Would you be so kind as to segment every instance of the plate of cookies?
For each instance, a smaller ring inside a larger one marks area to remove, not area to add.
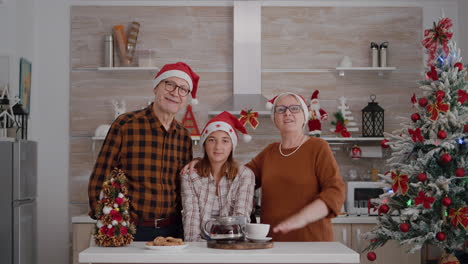
[[[184,243],[182,239],[170,237],[166,237],[158,236],[152,241],[147,242],[146,241],[145,246],[147,249],[164,251],[175,251],[180,250],[185,248],[189,245],[185,243]]]

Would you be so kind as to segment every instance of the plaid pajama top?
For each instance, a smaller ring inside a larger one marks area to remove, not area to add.
[[[90,216],[94,218],[94,211],[104,180],[109,174],[113,167],[117,166],[124,170],[127,176],[130,204],[130,214],[133,221],[147,221],[159,218],[165,218],[176,212],[180,213],[181,207],[179,173],[180,169],[192,159],[192,142],[188,130],[175,120],[171,124],[170,128],[166,130],[153,111],[153,103],[145,109],[127,113],[120,116],[114,121],[104,141],[89,182],[88,191],[90,207]]]
[[[185,241],[201,241],[201,226],[211,219],[213,204],[216,199],[219,201],[219,216],[245,216],[249,222],[253,204],[253,199],[255,183],[255,177],[252,171],[248,167],[240,166],[239,171],[234,179],[230,180],[223,176],[219,182],[218,187],[218,195],[216,195],[216,185],[214,177],[210,174],[210,177],[202,177],[195,173],[182,175],[182,191],[184,238]]]

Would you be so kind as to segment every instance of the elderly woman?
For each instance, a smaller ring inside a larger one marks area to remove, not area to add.
[[[303,97],[293,93],[283,93],[270,100],[272,107],[271,117],[282,137],[280,142],[270,144],[251,161],[246,165],[255,173],[257,185],[262,187],[262,200],[261,221],[274,227],[271,235],[275,241],[333,241],[331,218],[339,214],[345,198],[345,185],[340,175],[338,166],[327,142],[319,138],[304,136],[304,128],[309,116],[307,105]]]
[[[333,241],[333,235],[331,219],[339,214],[345,198],[345,186],[338,167],[328,143],[322,139],[304,136],[304,128],[309,116],[307,105],[303,97],[293,93],[282,93],[268,102],[272,105],[271,117],[282,137],[280,142],[270,144],[246,165],[253,171],[256,177],[257,187],[262,187],[262,200],[261,221],[274,227],[269,235],[276,241]],[[196,162],[192,160],[191,167]]]
[[[252,210],[255,179],[253,172],[248,168],[243,166],[239,166],[233,159],[233,153],[238,141],[236,129],[247,135],[247,132],[240,122],[228,112],[223,112],[209,121],[206,125],[201,134],[200,144],[204,150],[204,157],[195,166],[197,173],[182,174],[182,192],[183,214],[184,237],[185,241],[199,241],[202,239],[200,226],[210,219],[217,216],[245,216],[247,221]]]

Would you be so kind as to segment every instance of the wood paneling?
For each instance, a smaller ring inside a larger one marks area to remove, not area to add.
[[[104,35],[109,34],[113,25],[123,24],[127,27],[132,20],[142,23],[137,49],[155,49],[159,66],[180,60],[188,63],[196,71],[202,69],[198,95],[200,103],[193,108],[200,130],[209,118],[208,113],[232,95],[233,27],[233,7],[171,7],[79,6],[71,8],[71,23],[70,124],[70,211],[72,215],[87,212],[87,183],[101,142],[96,142],[96,151],[92,153],[92,137],[96,128],[102,124],[111,123],[114,118],[112,99],[125,99],[128,111],[140,109],[152,100],[152,74],[148,72],[112,72],[82,71],[81,68],[94,68],[102,65]],[[422,32],[422,9],[418,7],[397,8],[393,7],[262,7],[262,69],[316,69],[335,68],[344,55],[350,56],[354,66],[369,66],[369,45],[371,41],[381,42],[389,40],[388,65],[398,67],[397,71],[378,76],[376,72],[348,72],[343,78],[334,72],[304,73],[262,73],[262,94],[269,99],[281,91],[292,91],[300,93],[308,100],[315,89],[320,89],[320,105],[327,111],[330,117],[322,126],[324,135],[330,135],[332,113],[337,111],[338,97],[346,96],[353,115],[359,125],[361,120],[361,109],[366,106],[370,94],[376,94],[378,103],[386,110],[385,131],[390,132],[399,128],[400,117],[408,117],[411,113],[410,95],[418,89],[417,81],[421,79],[422,51],[420,44]],[[269,117],[261,117],[259,127],[255,130],[248,128],[254,139],[249,144],[239,143],[235,156],[242,163],[246,162],[267,145],[279,139],[278,131]],[[348,175],[349,168],[357,168],[359,173],[366,173],[371,166],[384,169],[383,159],[363,159],[353,162],[349,157],[349,145],[332,145],[343,176]],[[201,156],[200,146],[194,146],[194,156]],[[181,121],[183,112],[176,117]]]
[[[422,8],[416,7],[282,7],[262,7],[262,68],[335,68],[344,55],[350,56],[353,66],[369,66],[370,41],[380,43],[386,41],[390,42],[388,65],[393,65],[403,69],[413,70],[421,65],[422,55],[420,44],[422,33]]]

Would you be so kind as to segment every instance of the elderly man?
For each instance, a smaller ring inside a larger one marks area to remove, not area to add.
[[[167,64],[158,72],[153,82],[154,102],[145,109],[127,113],[120,116],[113,122],[101,149],[89,182],[88,191],[90,207],[89,215],[95,219],[95,210],[102,186],[104,180],[114,167],[121,168],[127,174],[130,204],[130,215],[137,228],[135,241],[148,241],[153,239],[157,236],[183,237],[181,214],[181,207],[179,173],[180,169],[192,159],[192,144],[189,131],[173,118],[187,103],[189,93],[191,93],[192,100],[196,100],[196,94],[199,77],[188,65],[182,62],[178,62],[174,64]]]

